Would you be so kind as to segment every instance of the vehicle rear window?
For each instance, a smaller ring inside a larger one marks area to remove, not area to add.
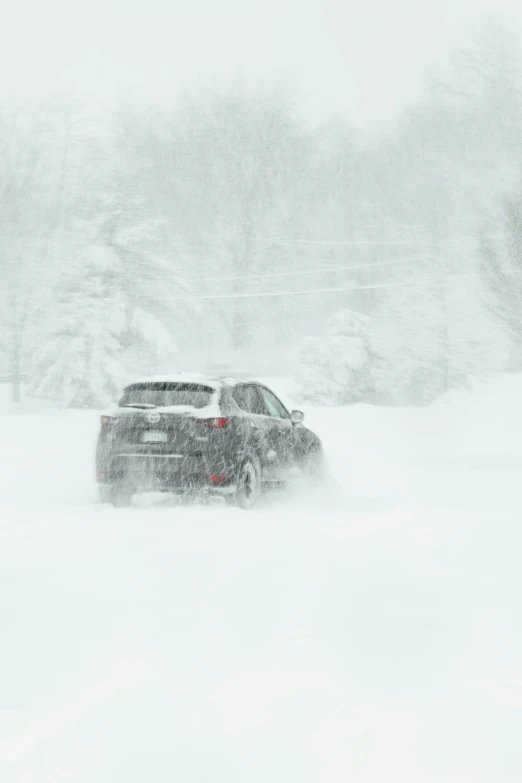
[[[187,405],[197,408],[202,408],[210,403],[213,389],[204,385],[187,383],[152,382],[154,383],[136,383],[126,388],[119,403],[120,406],[128,406],[137,405],[165,407]]]

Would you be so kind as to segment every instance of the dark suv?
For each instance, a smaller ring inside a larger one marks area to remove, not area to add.
[[[223,495],[229,502],[248,509],[255,503],[263,487],[284,483],[303,472],[311,476],[319,476],[322,468],[322,446],[318,437],[302,425],[303,415],[300,411],[289,412],[275,394],[262,384],[254,381],[178,375],[172,377],[149,378],[127,385],[118,404],[102,417],[96,456],[97,477],[102,501],[120,505],[127,505],[136,492],[165,491],[181,494]]]

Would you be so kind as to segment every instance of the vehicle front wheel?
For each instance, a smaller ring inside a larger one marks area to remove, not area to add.
[[[251,509],[257,501],[261,492],[260,471],[256,461],[247,458],[242,464],[240,469],[235,493],[229,498],[229,502],[233,505],[246,510]]]

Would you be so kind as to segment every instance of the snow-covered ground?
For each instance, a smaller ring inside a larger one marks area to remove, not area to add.
[[[131,509],[114,509],[97,504],[92,465],[98,415],[75,412],[8,412],[0,416],[0,783],[169,783],[176,781],[359,783],[467,783],[522,780],[522,624],[519,617],[522,598],[522,378],[511,376],[477,384],[473,393],[457,392],[427,409],[378,409],[367,406],[306,411],[308,424],[323,437],[337,488],[333,493],[267,500],[252,512],[139,501]]]

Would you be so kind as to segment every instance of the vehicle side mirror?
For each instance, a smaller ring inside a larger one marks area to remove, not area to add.
[[[301,411],[297,410],[293,410],[291,413],[291,418],[292,422],[297,423],[301,423],[304,419],[304,413]]]

